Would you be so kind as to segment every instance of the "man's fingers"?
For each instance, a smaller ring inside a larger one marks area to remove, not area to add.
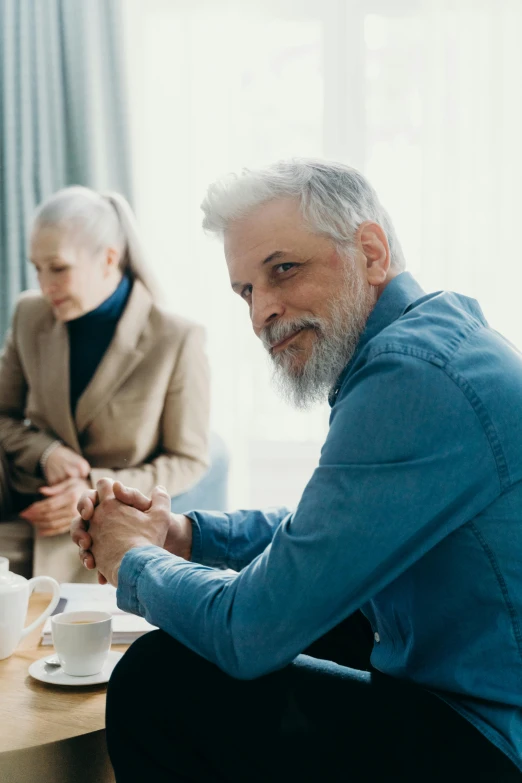
[[[97,483],[96,487],[98,495],[99,503],[114,497],[113,486],[114,483],[112,479],[106,478],[101,478]]]
[[[96,566],[95,562],[95,558],[90,550],[80,550],[80,559],[84,566],[89,570],[94,570]]]
[[[119,501],[144,512],[150,510],[152,500],[136,489],[124,486],[120,481],[115,481],[113,487],[114,495]]]
[[[78,512],[83,519],[87,520],[91,519],[94,513],[94,508],[99,502],[98,494],[96,490],[89,490],[83,493],[78,502],[77,507]]]
[[[84,520],[80,517],[76,517],[71,524],[70,532],[72,540],[78,546],[87,551],[92,545],[92,538],[87,532],[87,528]]]
[[[171,502],[170,496],[165,487],[161,486],[157,486],[152,490],[151,501],[151,508],[162,508],[170,512]]]
[[[91,551],[86,550],[82,550],[80,553],[80,559],[85,567],[89,570],[94,570],[96,567],[95,559]],[[102,585],[107,584],[106,578],[98,571],[98,583]]]

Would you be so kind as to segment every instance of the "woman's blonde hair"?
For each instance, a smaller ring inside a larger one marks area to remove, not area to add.
[[[114,192],[100,193],[82,186],[70,186],[62,189],[53,194],[38,207],[35,214],[32,229],[33,233],[44,226],[54,226],[63,231],[72,234],[74,243],[80,243],[95,253],[109,247],[114,247],[120,254],[120,269],[134,279],[139,280],[148,290],[156,302],[161,299],[160,288],[155,276],[146,261],[138,233],[135,216],[128,202],[121,194]]]

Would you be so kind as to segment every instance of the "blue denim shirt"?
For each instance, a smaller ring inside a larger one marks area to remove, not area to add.
[[[355,355],[332,394],[330,428],[319,461],[296,510],[244,511],[229,513],[193,512],[193,562],[187,562],[156,547],[133,548],[125,555],[119,572],[118,603],[121,608],[141,615],[234,677],[252,679],[284,666],[313,641],[360,607],[375,630],[372,664],[385,674],[413,682],[433,691],[466,717],[522,769],[522,360],[520,354],[488,325],[476,301],[447,291],[426,296],[408,272],[390,281],[369,319]],[[225,566],[239,571],[237,575],[216,570]]]

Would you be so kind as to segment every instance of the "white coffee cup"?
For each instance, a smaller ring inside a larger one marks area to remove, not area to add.
[[[65,674],[76,676],[86,676],[99,673],[102,669],[110,649],[112,637],[112,617],[110,613],[99,611],[78,611],[62,613],[55,615],[51,618],[53,644]]]
[[[14,652],[20,641],[46,619],[54,610],[58,603],[60,595],[59,583],[51,577],[43,576],[34,577],[28,580],[22,576],[9,572],[9,559],[0,556],[0,660],[7,658]],[[33,623],[24,628],[27,613],[29,597],[36,587],[50,588],[53,596],[48,606]]]

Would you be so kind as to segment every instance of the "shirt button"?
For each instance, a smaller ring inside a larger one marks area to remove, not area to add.
[[[380,636],[378,632],[375,632],[374,635],[374,639],[376,643],[379,643],[380,641]]]

